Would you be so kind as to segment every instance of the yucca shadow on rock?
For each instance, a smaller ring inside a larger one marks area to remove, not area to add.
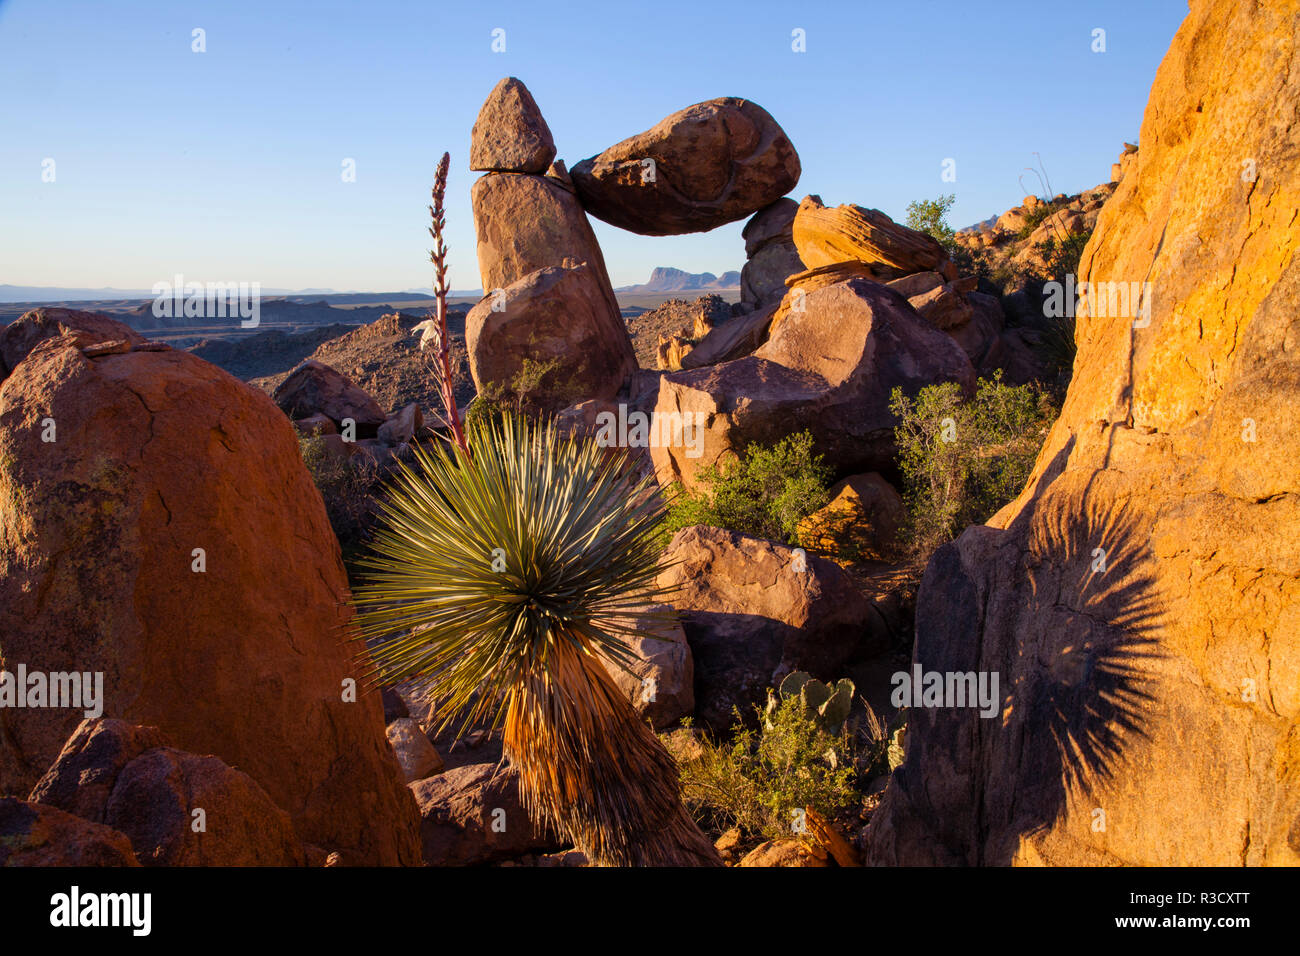
[[[1147,513],[1093,490],[1091,481],[1081,491],[1040,498],[1030,519],[1026,551],[1021,560],[1028,600],[1017,618],[1013,650],[1020,663],[1003,703],[1004,733],[1018,733],[1024,742],[1018,754],[1004,756],[1017,765],[1014,792],[1008,795],[1017,809],[1010,822],[1022,836],[1050,828],[1060,817],[1071,795],[1098,805],[1108,785],[1122,772],[1131,751],[1149,736],[1161,711],[1154,668],[1160,657],[1158,632],[1163,614],[1150,546],[1151,520]],[[1005,845],[999,857],[1015,849]],[[1035,797],[1025,802],[1025,790]]]

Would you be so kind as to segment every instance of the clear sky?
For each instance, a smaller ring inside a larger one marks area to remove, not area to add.
[[[147,288],[180,272],[189,281],[259,281],[264,287],[386,291],[429,286],[427,204],[434,167],[443,150],[452,152],[448,218],[453,287],[478,287],[467,162],[471,126],[486,94],[502,76],[516,75],[530,87],[569,166],[691,104],[727,94],[757,101],[781,123],[801,156],[804,175],[791,196],[819,193],[826,203],[858,202],[902,220],[908,201],[955,192],[954,227],[966,226],[1018,204],[1039,152],[1055,191],[1073,192],[1105,181],[1124,140],[1135,141],[1154,73],[1187,9],[1186,0],[1124,0],[771,2],[767,0],[545,3],[307,0],[0,0],[0,284]],[[656,265],[719,273],[743,266],[742,221],[691,237],[642,237],[593,221],[616,286],[641,282]],[[206,53],[192,52],[194,28],[205,30]],[[492,30],[505,30],[505,52],[492,52]],[[356,182],[342,181],[343,160],[355,160]],[[804,30],[807,52],[792,51],[793,30]],[[955,160],[956,182],[940,179],[948,158]],[[1105,52],[1092,52],[1097,28],[1105,31]],[[41,180],[51,158],[55,181]]]

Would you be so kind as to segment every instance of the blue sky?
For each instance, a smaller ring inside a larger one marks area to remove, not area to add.
[[[828,204],[855,202],[903,219],[908,200],[956,193],[952,225],[963,227],[1018,203],[1038,151],[1056,191],[1075,191],[1105,181],[1124,140],[1135,142],[1153,75],[1187,9],[1186,0],[989,2],[932,0],[835,2],[477,3],[210,0],[0,0],[0,284],[144,288],[181,272],[189,281],[260,281],[264,287],[386,291],[430,285],[426,207],[435,163],[445,149],[452,155],[448,218],[453,287],[478,287],[467,160],[470,129],[485,96],[499,78],[515,74],[531,88],[569,166],[693,103],[725,94],[753,99],[781,122],[802,157],[803,177],[791,196],[819,193]],[[743,266],[742,222],[684,237],[638,237],[593,220],[615,285],[640,282],[656,264],[717,273]],[[345,158],[356,162],[356,182],[344,183],[340,174]],[[206,53],[191,52],[194,28],[206,32]],[[493,29],[505,29],[505,53],[491,51]],[[805,30],[806,53],[792,52],[791,33]],[[1095,28],[1105,29],[1105,53],[1091,51]],[[956,182],[940,179],[946,158],[956,161]],[[54,182],[41,181],[44,160],[54,159]]]

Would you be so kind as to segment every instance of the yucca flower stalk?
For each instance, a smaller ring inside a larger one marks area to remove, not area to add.
[[[402,465],[382,510],[370,556],[359,561],[370,574],[357,591],[361,634],[371,644],[372,682],[386,685],[413,679],[424,680],[439,711],[439,731],[456,722],[504,726],[504,750],[517,772],[523,800],[533,818],[567,837],[597,865],[719,865],[715,850],[682,807],[676,764],[607,673],[601,657],[624,664],[632,658],[627,641],[656,595],[659,549],[655,540],[664,512],[663,500],[629,466],[627,453],[562,435],[551,425],[507,411],[469,429],[466,448],[438,443],[415,451],[415,466]]]
[[[416,328],[424,333],[421,343],[422,351],[431,341],[434,347],[434,372],[444,410],[444,423],[449,428],[452,441],[463,451],[468,448],[455,397],[454,382],[450,354],[450,337],[446,321],[449,287],[446,261],[447,249],[444,238],[445,226],[445,196],[450,160],[449,153],[444,152],[436,171],[434,185],[431,193],[433,202],[429,208],[431,219],[429,232],[434,241],[434,247],[430,252],[430,260],[434,267],[435,313]]]

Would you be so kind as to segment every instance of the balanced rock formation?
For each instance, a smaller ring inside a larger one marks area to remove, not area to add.
[[[102,714],[161,729],[178,748],[216,757],[250,775],[291,818],[301,838],[358,862],[397,864],[418,860],[415,810],[384,736],[379,700],[348,689],[364,670],[345,643],[351,621],[347,577],[321,498],[303,464],[290,423],[267,396],[194,356],[178,351],[136,351],[98,355],[65,336],[44,342],[19,362],[0,388],[0,658],[43,674],[81,674],[84,691],[102,678]],[[92,704],[84,696],[61,707],[4,709],[0,741],[0,792],[26,793],[47,769]]]
[[[645,235],[671,235],[704,231],[747,217],[785,195],[797,184],[801,171],[798,154],[776,121],[757,104],[743,99],[726,97],[699,103],[666,117],[651,129],[631,137],[572,167],[572,179],[584,206],[592,215],[616,226]]]
[[[568,177],[554,172],[544,176],[513,173],[489,173],[476,180],[471,192],[477,239],[477,254],[483,290],[489,296],[540,269],[586,263],[606,289],[612,310],[618,310],[599,244]]]
[[[746,225],[743,231],[747,261],[741,272],[741,302],[747,309],[756,308],[773,301],[779,301],[786,293],[786,278],[805,269],[793,240],[792,225],[799,206],[793,199],[783,198],[757,212]]]
[[[1295,865],[1300,862],[1300,512],[1300,434],[1294,427],[1295,397],[1300,390],[1300,272],[1296,258],[1300,245],[1300,121],[1289,104],[1300,102],[1300,13],[1294,4],[1243,5],[1232,0],[1195,0],[1157,73],[1141,129],[1141,150],[1103,210],[1081,262],[1082,279],[1093,285],[1077,316],[1078,356],[1065,404],[1022,495],[984,526],[971,528],[932,557],[918,595],[914,665],[928,671],[1000,674],[998,715],[986,721],[973,708],[913,707],[907,730],[906,754],[870,824],[868,851],[873,864],[984,864]],[[1118,315],[1102,305],[1120,284],[1139,292]]]
[[[751,442],[771,444],[792,432],[808,429],[828,465],[840,474],[889,469],[893,464],[895,419],[889,409],[891,391],[897,386],[909,394],[941,381],[956,381],[968,390],[974,387],[974,370],[956,342],[921,318],[899,294],[878,283],[858,278],[821,288],[802,297],[802,309],[790,309],[766,343],[751,355],[719,365],[665,375],[660,382],[656,410],[661,416],[687,416],[701,431],[696,440],[650,447],[660,482],[681,481],[692,487],[700,469],[738,453]]]
[[[470,155],[470,170],[529,173],[544,173],[554,159],[556,151],[550,129],[528,88],[518,78],[508,77],[501,80],[488,96],[473,126]]]
[[[466,342],[474,384],[483,393],[493,385],[516,389],[530,407],[555,412],[581,399],[611,399],[623,388],[638,365],[627,330],[619,314],[609,308],[605,285],[590,266],[584,263],[571,268],[553,267],[539,269],[506,287],[501,297],[490,296],[477,303],[466,318]],[[538,369],[542,374],[522,388],[529,369]]]
[[[466,345],[472,379],[481,392],[490,384],[517,391],[526,382],[516,379],[526,359],[548,368],[546,382],[526,384],[530,404],[554,412],[580,397],[609,398],[626,385],[637,363],[599,245],[562,161],[544,165],[541,158],[555,155],[548,128],[523,84],[509,77],[494,89],[475,124],[474,139],[479,159],[474,168],[513,169],[486,173],[471,188],[483,298],[466,319]],[[566,390],[572,383],[584,383],[589,375],[592,391],[570,395]]]
[[[800,204],[792,225],[793,242],[804,265],[809,268],[832,265],[847,260],[855,260],[870,265],[873,278],[884,281],[915,272],[938,270],[948,259],[943,247],[932,237],[896,223],[881,211],[848,204],[832,208],[825,207],[817,196],[807,196]]]
[[[789,547],[727,530],[697,525],[678,531],[665,553],[658,585],[676,589],[669,599],[682,615],[682,624],[694,658],[696,715],[701,723],[718,733],[730,729],[736,707],[745,719],[787,673],[803,669],[824,680],[840,678],[839,668],[851,658],[881,651],[887,636],[865,598],[842,568],[825,559],[799,553]]]

